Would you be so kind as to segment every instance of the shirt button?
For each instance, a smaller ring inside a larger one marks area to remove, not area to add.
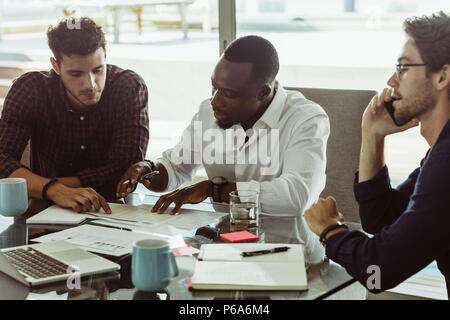
[[[83,145],[81,145],[81,150],[85,150],[85,146]]]
[[[81,116],[80,119],[82,122],[84,120],[84,116]]]

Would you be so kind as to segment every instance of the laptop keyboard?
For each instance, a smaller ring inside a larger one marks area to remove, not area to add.
[[[62,275],[67,273],[68,265],[65,264],[33,248],[26,248],[24,249],[16,249],[4,252],[7,258],[16,269],[36,279],[46,278],[53,276]]]

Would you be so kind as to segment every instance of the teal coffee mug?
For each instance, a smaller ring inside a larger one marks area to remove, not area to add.
[[[0,180],[0,214],[4,216],[17,216],[21,215],[27,211],[28,207],[28,203],[27,184],[25,179],[21,178],[5,178]]]
[[[179,272],[174,256],[167,241],[152,239],[138,240],[133,244],[132,261],[132,282],[137,289],[144,291],[158,291],[166,288],[169,284],[171,278],[178,276]]]

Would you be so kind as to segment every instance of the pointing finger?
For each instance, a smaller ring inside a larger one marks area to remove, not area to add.
[[[180,202],[176,203],[176,204],[174,208],[171,212],[170,214],[172,215],[176,215],[178,214],[180,209],[181,209],[181,207],[183,204],[183,202]]]

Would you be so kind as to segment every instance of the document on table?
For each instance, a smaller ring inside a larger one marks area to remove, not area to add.
[[[61,208],[55,205],[28,219],[26,223],[33,224],[78,224],[87,219],[99,219],[117,224],[118,223],[143,229],[150,229],[154,231],[157,229],[163,229],[170,225],[170,235],[175,230],[185,231],[193,229],[216,222],[218,219],[229,214],[225,212],[215,212],[187,209],[181,209],[179,215],[170,215],[169,213],[159,214],[151,212],[153,205],[145,205],[133,206],[124,204],[108,203],[113,213],[107,214],[101,211],[97,212],[93,211],[82,214],[78,214],[69,209]],[[168,212],[172,209],[169,207]]]
[[[112,213],[113,214],[106,214],[102,212],[89,212],[88,214],[101,218],[104,220],[125,222],[125,223],[142,227],[148,226],[146,227],[158,228],[167,225],[185,231],[190,230],[216,222],[217,219],[229,214],[225,212],[213,212],[188,209],[181,209],[178,215],[171,215],[168,213],[171,209],[170,207],[167,213],[161,214],[150,212],[154,205],[145,205],[134,206],[122,204],[109,203]]]
[[[32,240],[41,243],[64,240],[88,251],[115,256],[121,256],[132,252],[132,246],[135,241],[146,239],[159,239],[168,241],[172,248],[186,246],[181,235],[174,237],[166,236],[158,234],[148,234],[138,233],[105,227],[95,226],[85,224],[83,225],[57,232],[42,236]]]
[[[434,275],[420,274],[420,272],[416,274],[405,280],[397,286],[386,291],[410,296],[439,300],[448,300],[446,286],[445,277],[440,275]]]
[[[62,208],[56,205],[54,205],[27,219],[27,224],[54,224],[71,225],[75,225],[79,224],[91,216],[84,214],[79,214],[72,210],[73,209]]]
[[[172,236],[178,235],[190,230],[183,228],[183,229],[175,227],[169,224],[159,224],[155,225],[145,224],[141,224],[133,222],[128,222],[117,220],[109,220],[99,219],[94,222],[96,225],[109,226],[107,227],[119,228],[136,232],[144,233],[159,234],[165,235]]]

